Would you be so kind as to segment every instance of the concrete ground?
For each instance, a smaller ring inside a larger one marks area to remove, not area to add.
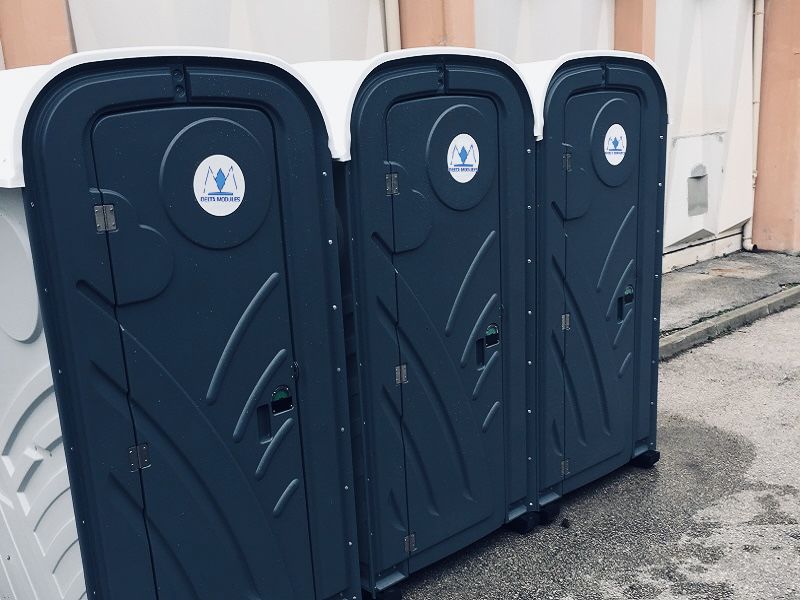
[[[523,536],[503,530],[411,578],[403,587],[406,600],[501,600],[734,599],[777,600],[800,599],[800,340],[800,306],[766,318],[660,365],[660,463],[649,472],[628,467],[566,498],[560,522]],[[743,267],[738,256],[730,261]]]
[[[661,329],[662,335],[687,327],[704,320],[756,301],[792,286],[800,285],[800,257],[770,252],[749,253],[740,252],[721,258],[717,258],[664,274],[662,282],[662,302]]]

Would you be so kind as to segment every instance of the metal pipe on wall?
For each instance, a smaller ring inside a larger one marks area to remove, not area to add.
[[[384,16],[384,23],[385,45],[387,51],[392,51],[402,49],[400,22],[400,13],[399,0],[383,0]]]
[[[753,61],[753,168],[753,186],[755,190],[758,174],[757,168],[758,160],[759,130],[761,95],[762,66],[764,42],[764,16],[765,0],[754,0]],[[752,233],[753,229],[753,218],[751,217],[745,224],[743,230],[743,249],[747,251],[753,251]]]

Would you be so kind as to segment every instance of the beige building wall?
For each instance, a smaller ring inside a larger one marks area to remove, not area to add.
[[[616,0],[615,5],[614,36],[614,49],[640,53],[654,58],[655,52],[656,0]]]
[[[753,242],[759,249],[800,252],[800,37],[800,3],[795,0],[767,0],[765,7],[765,31],[758,153],[756,196],[753,230]]]
[[[65,0],[0,0],[0,45],[2,45],[2,64],[7,68],[49,63],[74,51],[69,11]]]
[[[475,13],[473,0],[399,0],[399,11],[402,48],[433,46],[450,46],[475,47]]]

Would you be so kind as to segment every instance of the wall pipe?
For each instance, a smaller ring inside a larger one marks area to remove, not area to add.
[[[401,50],[400,16],[399,0],[383,0],[384,19],[385,46],[387,51]]]
[[[759,130],[762,70],[764,39],[764,18],[765,0],[754,0],[753,22],[754,26],[753,37],[753,113],[752,117],[753,129],[752,176],[754,193],[757,182],[758,173],[757,169],[758,159]],[[743,230],[743,250],[752,251],[754,247],[752,242],[753,218],[751,217],[745,224]]]

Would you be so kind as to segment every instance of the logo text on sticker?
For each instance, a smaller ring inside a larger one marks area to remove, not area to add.
[[[619,124],[615,123],[607,131],[604,142],[604,153],[608,162],[614,166],[619,165],[624,158],[627,150],[627,139],[625,129]]]
[[[478,146],[473,137],[466,133],[461,133],[454,138],[449,147],[447,158],[447,166],[450,174],[458,183],[466,183],[473,179],[478,172],[480,159]]]
[[[203,160],[197,168],[194,176],[193,187],[196,200],[203,210],[214,216],[228,216],[237,210],[243,201],[245,192],[245,180],[242,170],[234,160],[224,155],[212,155]]]

